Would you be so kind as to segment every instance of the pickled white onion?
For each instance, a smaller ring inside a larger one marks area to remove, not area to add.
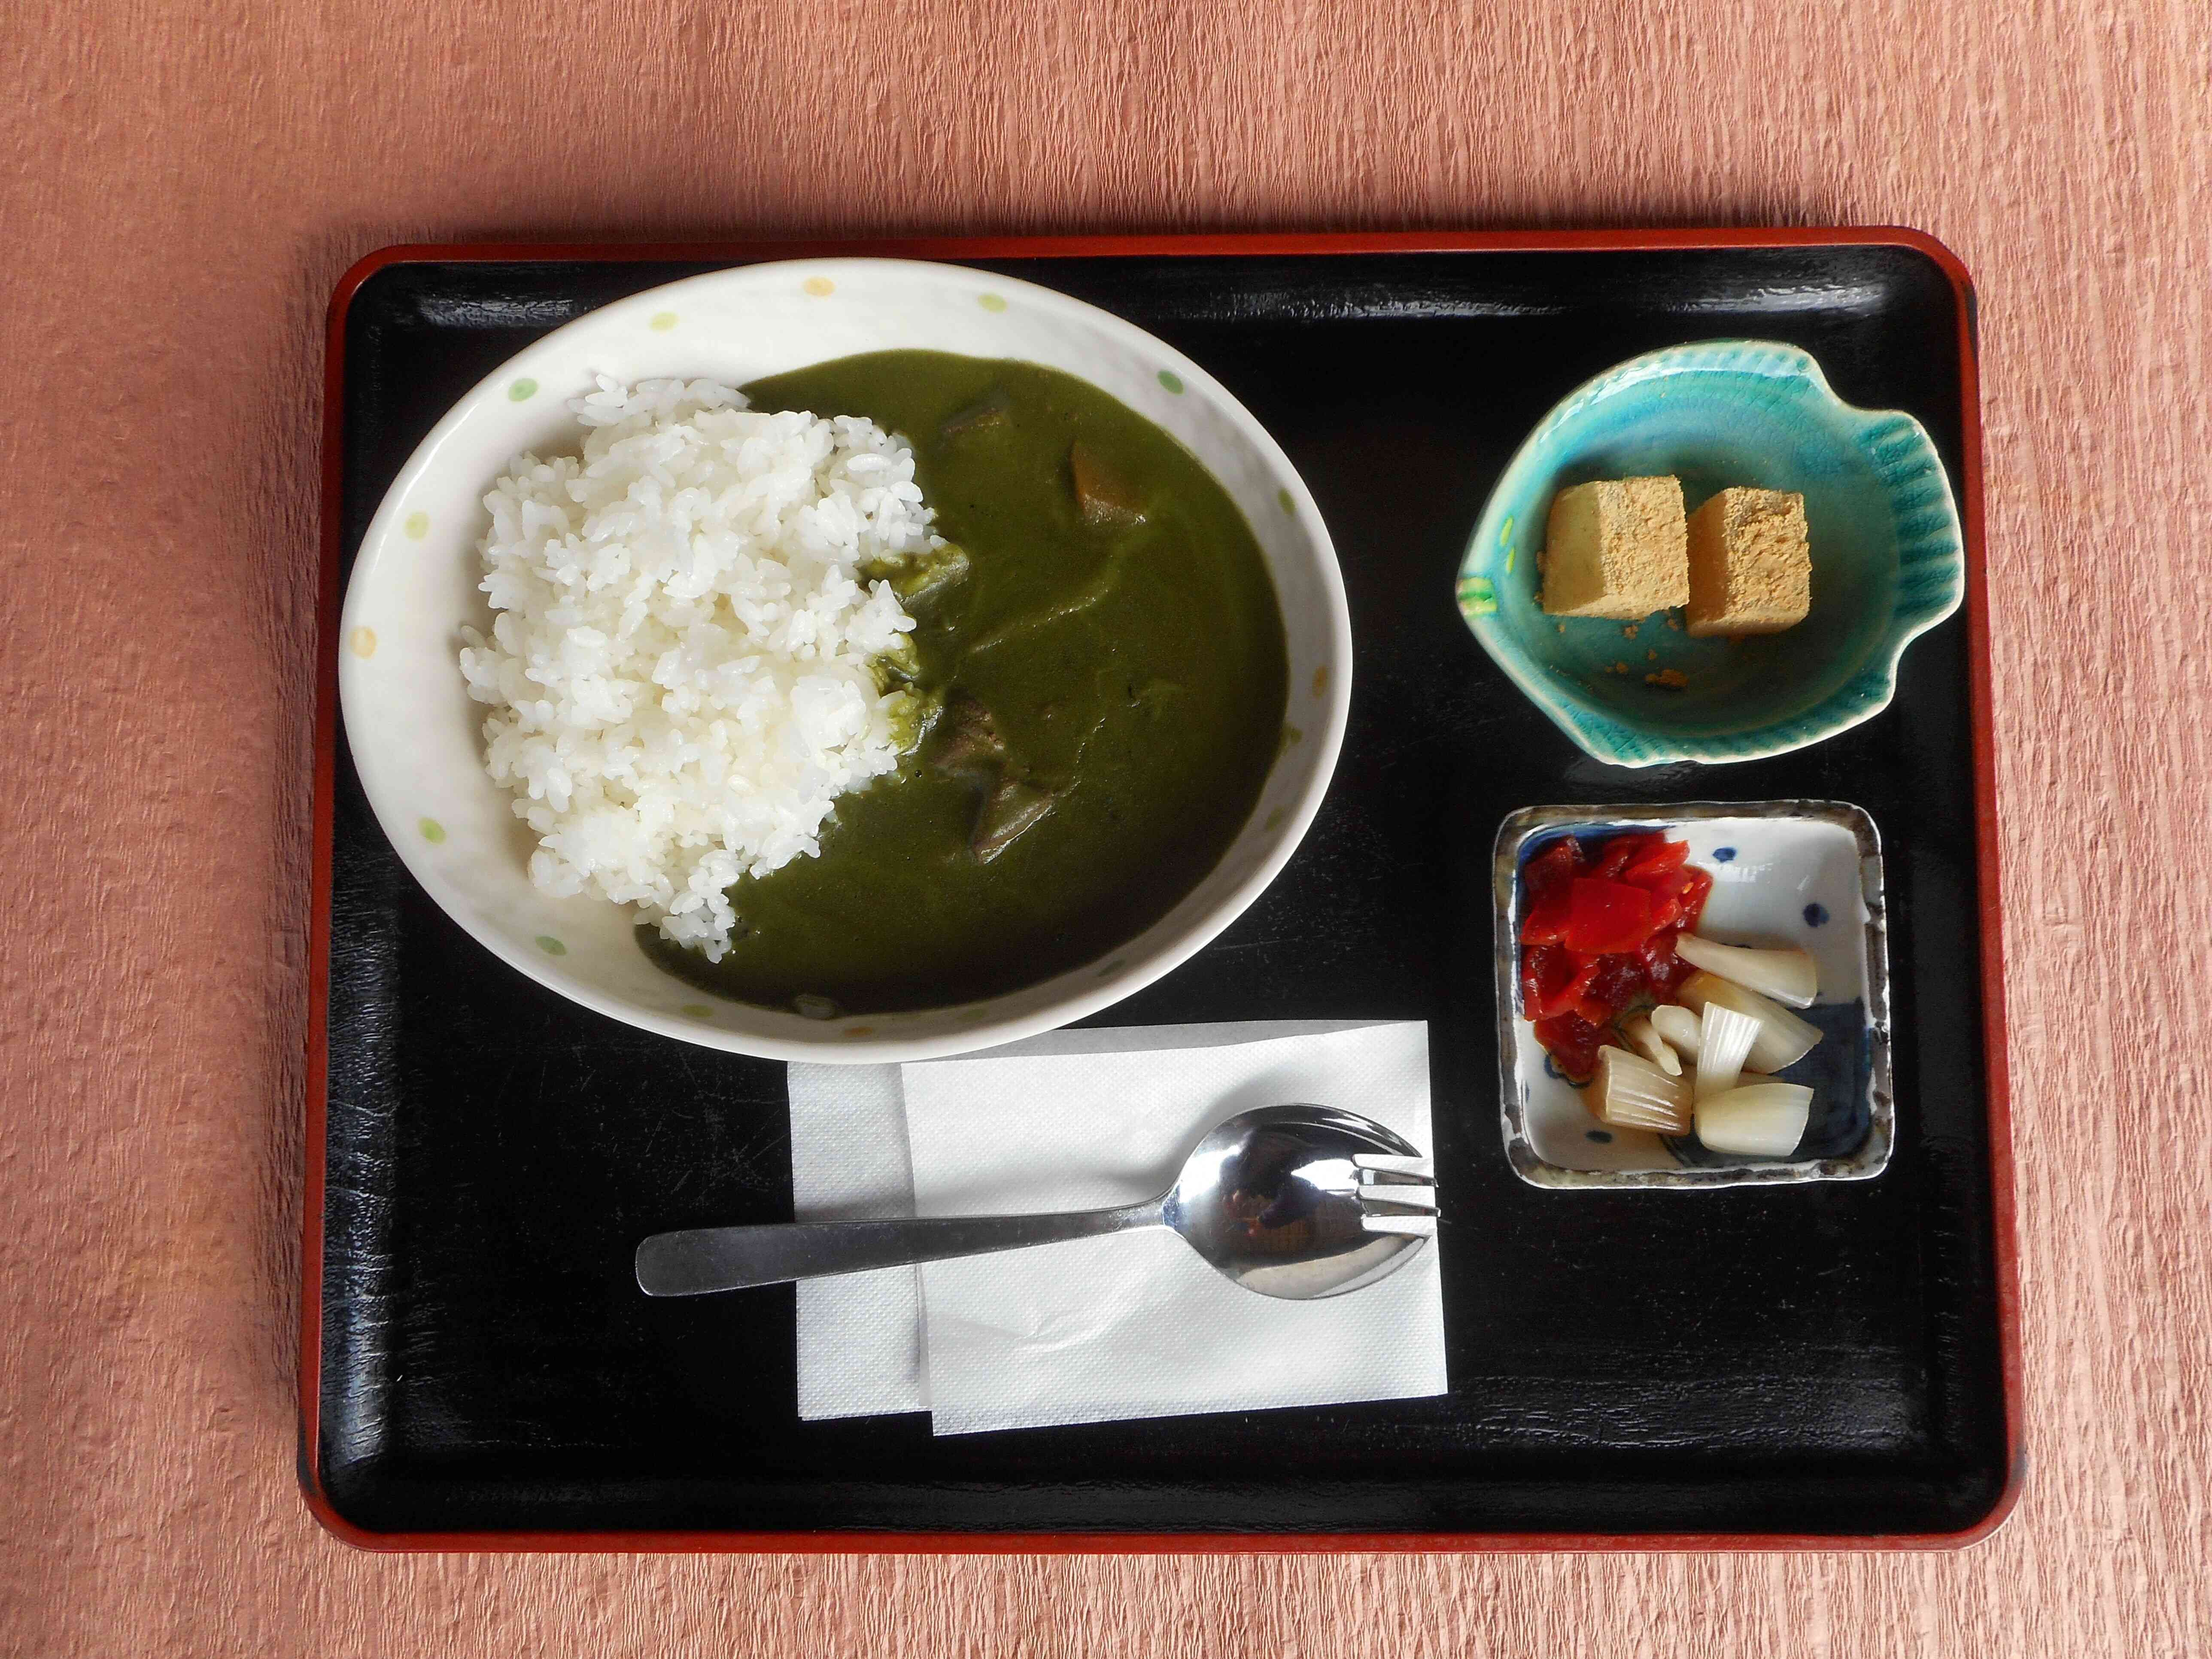
[[[1811,1006],[1818,994],[1817,966],[1811,954],[1800,949],[1759,949],[1719,944],[1686,932],[1676,939],[1674,946],[1678,956],[1695,967],[1796,1008]]]
[[[1763,1028],[1758,1019],[1709,999],[1703,1011],[1698,1057],[1692,1095],[1698,1103],[1736,1088],[1746,1061]]]
[[[1659,1036],[1683,1056],[1692,1061],[1698,1059],[1702,1027],[1698,1014],[1688,1008],[1676,1005],[1662,1005],[1653,1009],[1649,1016],[1650,1021]]]
[[[1644,1056],[1655,1063],[1669,1077],[1680,1077],[1683,1069],[1676,1051],[1656,1029],[1650,1017],[1638,1017],[1622,1026],[1623,1035]]]
[[[1819,1029],[1753,991],[1707,971],[1692,975],[1676,992],[1684,1006],[1700,1012],[1711,1000],[1759,1020],[1762,1030],[1746,1062],[1747,1070],[1765,1073],[1778,1072],[1800,1059],[1820,1040]]]
[[[1696,1102],[1693,1116],[1698,1138],[1709,1151],[1746,1156],[1785,1158],[1794,1152],[1808,1126],[1813,1090],[1802,1085],[1766,1082],[1741,1087]]]
[[[1685,1079],[1669,1076],[1651,1062],[1620,1048],[1607,1047],[1598,1052],[1598,1070],[1593,1087],[1597,1091],[1596,1113],[1601,1121],[1612,1126],[1644,1129],[1671,1136],[1687,1133],[1692,1122],[1692,1099]]]

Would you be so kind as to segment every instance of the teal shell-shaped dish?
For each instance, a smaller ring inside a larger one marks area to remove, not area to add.
[[[1476,639],[1525,695],[1592,757],[1620,766],[1743,761],[1787,752],[1832,737],[1878,714],[1893,697],[1898,661],[1909,641],[1954,614],[1963,594],[1964,562],[1959,516],[1945,471],[1925,428],[1903,411],[1862,410],[1840,401],[1810,355],[1783,343],[1735,340],[1683,344],[1637,357],[1586,383],[1553,409],[1521,447],[1488,500],[1460,569],[1457,603]],[[1538,559],[1551,501],[1558,489],[1590,480],[1668,474],[1680,477],[1688,511],[1732,484],[1802,493],[1813,568],[1810,614],[1784,633],[1737,641],[1689,638],[1678,612],[1656,614],[1637,623],[1547,616],[1538,602]]]

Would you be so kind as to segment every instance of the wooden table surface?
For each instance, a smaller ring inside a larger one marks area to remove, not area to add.
[[[0,707],[24,717],[0,757],[0,846],[20,884],[0,919],[0,1650],[9,1655],[1129,1654],[1133,1655],[2165,1655],[2212,1652],[2212,1060],[2203,971],[2212,935],[2207,699],[2212,525],[2204,377],[2212,373],[2212,12],[2199,0],[1472,7],[1420,0],[873,0],[375,5],[366,0],[89,0],[4,9],[0,269]],[[373,1557],[319,1532],[295,1487],[293,1403],[322,310],[337,276],[366,251],[405,240],[708,238],[990,231],[1856,222],[1910,223],[1956,248],[1979,279],[2029,1451],[2026,1497],[1992,1540],[1954,1555],[1158,1559]]]

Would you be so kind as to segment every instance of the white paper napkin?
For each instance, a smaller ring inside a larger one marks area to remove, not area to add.
[[[1437,1250],[1432,1246],[1382,1283],[1340,1298],[1301,1304],[1263,1297],[1230,1284],[1170,1234],[1136,1233],[802,1285],[799,1293],[799,1412],[809,1418],[930,1408],[938,1433],[1436,1394],[1446,1388]],[[902,1068],[791,1067],[795,1200],[801,1217],[1011,1212],[1125,1203],[1165,1188],[1191,1142],[1218,1119],[1248,1107],[1304,1098],[1346,1105],[1381,1121],[1425,1150],[1431,1146],[1425,1026],[1274,1023],[1054,1033],[981,1055]]]
[[[915,1213],[907,1127],[898,1066],[844,1066],[794,1064],[789,1067],[794,1218],[799,1220],[898,1219]],[[797,1285],[798,1409],[805,1420],[927,1409],[922,1355],[921,1285],[918,1268],[903,1267],[840,1277],[802,1281]]]

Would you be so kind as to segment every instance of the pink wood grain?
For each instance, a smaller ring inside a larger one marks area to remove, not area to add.
[[[2206,623],[2211,615],[2212,22],[2201,0],[1452,7],[1429,0],[878,0],[376,5],[364,0],[33,4],[0,8],[0,222],[10,236],[0,268],[0,856],[20,879],[0,933],[0,1651],[10,1655],[1127,1654],[1131,1655],[2184,1655],[2212,1652],[2212,1247],[2205,963],[2212,954]],[[321,307],[358,255],[398,240],[719,237],[945,231],[1909,222],[1947,240],[1980,279],[2031,1474],[2016,1516],[1990,1542],[1958,1556],[1400,1559],[387,1559],[354,1553],[315,1529],[294,1485],[292,1398]]]

